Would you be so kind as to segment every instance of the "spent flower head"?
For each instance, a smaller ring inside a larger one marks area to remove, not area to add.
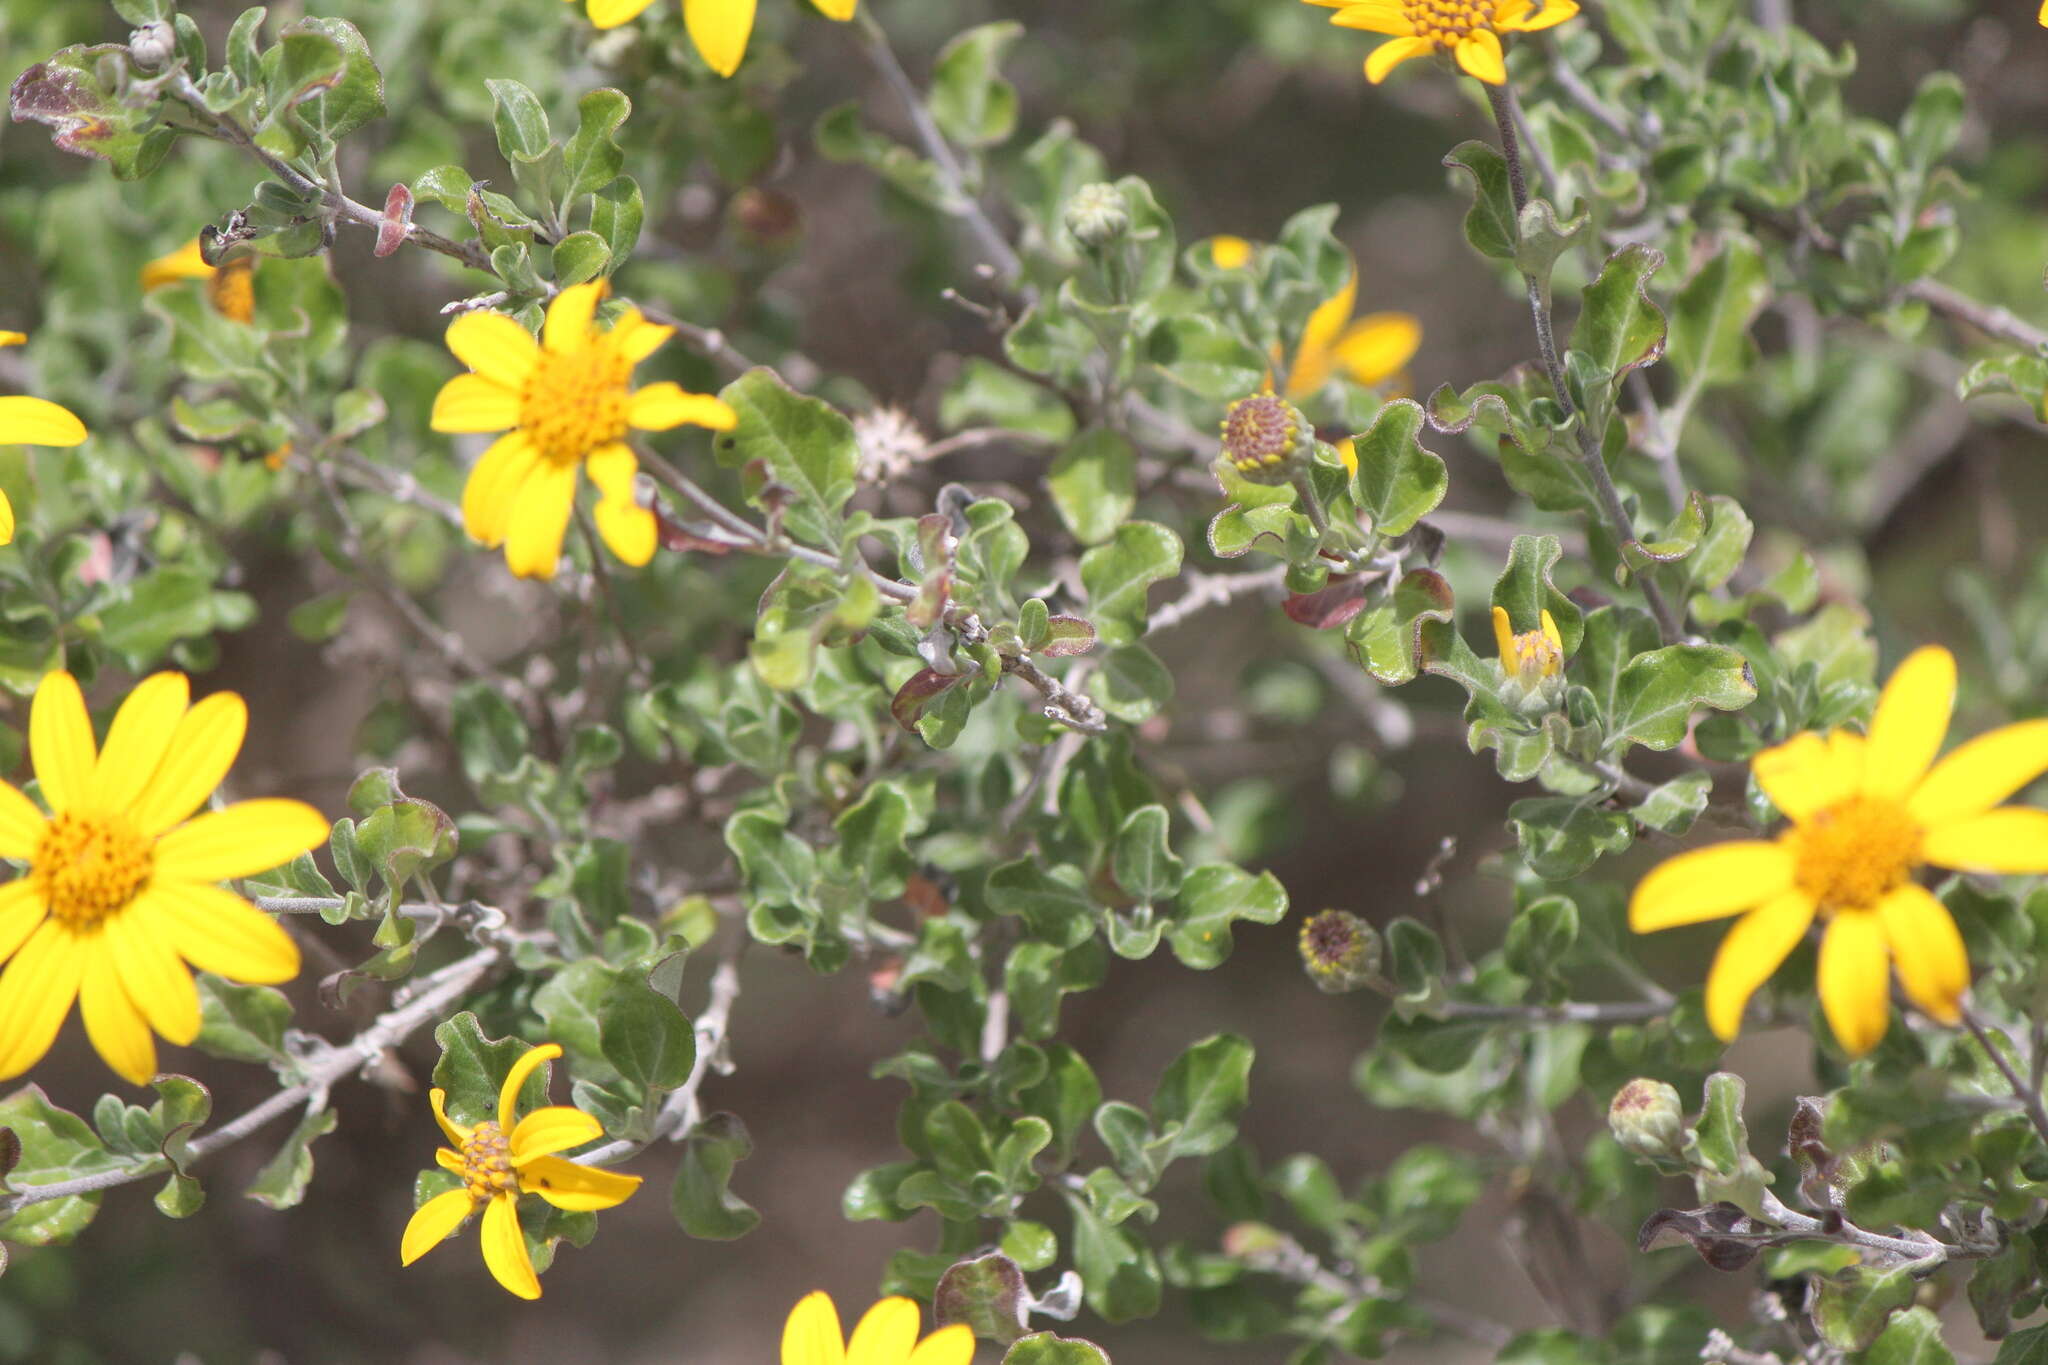
[[[11,784],[0,783],[0,856],[26,862],[25,874],[0,888],[0,958],[11,959],[0,979],[0,1079],[19,1075],[44,1057],[75,999],[92,1045],[118,1075],[140,1085],[156,1074],[155,1034],[183,1046],[198,1036],[201,1020],[192,967],[244,983],[275,984],[296,977],[301,960],[295,943],[273,920],[216,883],[278,867],[325,841],[330,829],[325,817],[301,801],[273,799],[248,800],[193,817],[231,768],[245,736],[248,712],[240,697],[223,691],[189,705],[189,685],[183,673],[159,672],[137,685],[119,709],[102,746],[97,746],[80,689],[68,672],[54,672],[41,679],[30,710],[29,752],[48,815]]]
[[[1305,970],[1318,988],[1329,993],[1342,993],[1378,982],[1382,956],[1381,938],[1373,926],[1352,913],[1326,908],[1304,922],[1297,941]]]
[[[1271,392],[1252,395],[1231,403],[1221,424],[1222,453],[1241,475],[1256,482],[1275,484],[1286,483],[1313,459],[1315,436],[1311,423],[1291,404]]]
[[[1639,882],[1628,909],[1632,929],[1647,932],[1741,914],[1709,969],[1706,998],[1709,1023],[1724,1041],[1737,1035],[1748,999],[1819,922],[1823,929],[1816,984],[1835,1038],[1853,1056],[1869,1051],[1888,1029],[1892,969],[1909,1000],[1942,1024],[1957,1024],[1971,976],[1964,943],[1946,907],[1913,878],[1923,865],[1979,874],[2048,873],[2048,811],[2000,805],[2048,770],[2048,719],[2017,723],[1982,735],[1935,762],[1951,720],[1956,690],[1956,661],[1946,648],[1924,647],[1904,660],[1884,687],[1867,733],[1805,733],[1752,759],[1752,777],[1791,825],[1774,839],[1732,841],[1690,851],[1661,863]]]
[[[484,1210],[480,1240],[487,1268],[504,1288],[522,1299],[539,1299],[541,1290],[518,1217],[519,1196],[530,1192],[562,1211],[586,1212],[615,1207],[635,1192],[642,1178],[598,1169],[555,1154],[600,1138],[604,1129],[596,1118],[571,1106],[545,1106],[519,1118],[516,1112],[521,1088],[539,1066],[562,1055],[561,1046],[551,1043],[532,1048],[513,1063],[500,1090],[496,1117],[468,1126],[456,1123],[445,1112],[446,1091],[436,1087],[429,1094],[434,1117],[454,1147],[436,1149],[436,1163],[462,1180],[461,1186],[433,1197],[415,1211],[402,1236],[401,1264],[410,1265],[449,1236],[480,1207]]]
[[[1373,51],[1365,62],[1365,75],[1376,85],[1396,66],[1410,58],[1440,51],[1453,54],[1461,70],[1488,84],[1505,85],[1506,73],[1501,34],[1547,29],[1574,17],[1580,10],[1575,0],[1304,0],[1309,3],[1338,10],[1331,20],[1333,25],[1389,35],[1390,40]]]
[[[656,550],[656,518],[634,495],[639,459],[624,440],[632,430],[661,431],[688,423],[726,431],[738,420],[731,407],[716,397],[686,392],[672,381],[631,388],[631,371],[674,333],[629,308],[608,331],[595,327],[594,314],[607,289],[602,280],[565,288],[549,306],[540,342],[506,314],[479,310],[455,318],[446,332],[447,345],[472,371],[449,380],[436,397],[430,425],[444,433],[506,432],[483,453],[466,482],[462,502],[465,529],[488,547],[505,546],[508,566],[519,577],[552,578],[575,502],[581,469],[585,469],[602,494],[595,508],[596,529],[615,555],[632,566],[645,565]]]

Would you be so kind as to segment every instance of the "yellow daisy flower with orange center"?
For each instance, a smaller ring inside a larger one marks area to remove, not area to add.
[[[199,239],[195,237],[175,251],[156,258],[145,264],[140,274],[141,287],[146,292],[187,280],[199,280],[204,282],[209,303],[217,313],[234,321],[246,324],[253,320],[255,304],[253,281],[255,257],[246,255],[235,258],[222,267],[215,267],[206,262],[201,252]]]
[[[624,440],[630,430],[663,431],[687,423],[728,431],[738,420],[732,409],[717,397],[686,392],[672,381],[631,389],[631,370],[670,337],[675,329],[651,323],[630,308],[608,332],[592,322],[607,285],[596,281],[563,289],[549,306],[540,343],[508,315],[485,311],[465,313],[448,326],[446,344],[473,371],[450,380],[437,394],[430,426],[443,433],[508,432],[487,449],[470,473],[461,504],[470,536],[489,547],[505,546],[508,566],[521,577],[552,578],[575,501],[579,469],[586,468],[602,495],[595,509],[596,528],[615,555],[632,566],[646,565],[656,548],[656,519],[634,496],[638,459]]]
[[[80,445],[89,433],[76,415],[58,404],[30,396],[0,396],[0,446],[17,444],[68,447]],[[0,491],[0,546],[12,543],[16,525],[13,508],[4,491]],[[17,331],[0,331],[0,346],[20,345],[26,341],[26,335]]]
[[[1506,79],[1501,33],[1543,30],[1573,18],[1580,10],[1575,0],[1305,0],[1338,11],[1330,20],[1334,25],[1392,36],[1368,57],[1364,69],[1369,80],[1377,85],[1400,62],[1436,51],[1450,51],[1463,71],[1488,84],[1503,85]]]
[[[0,888],[0,958],[11,959],[0,979],[0,1080],[19,1075],[45,1056],[75,999],[94,1048],[118,1075],[140,1085],[157,1073],[153,1032],[180,1046],[194,1041],[202,1022],[192,966],[246,984],[275,984],[296,977],[301,962],[296,945],[274,921],[216,883],[278,867],[326,840],[330,826],[315,808],[295,800],[253,799],[191,818],[225,776],[241,748],[247,725],[246,705],[235,693],[215,693],[190,706],[188,679],[175,671],[151,675],[130,692],[98,749],[80,689],[66,671],[41,679],[30,712],[29,749],[48,816],[15,787],[0,781],[0,857],[27,862],[26,874]]]
[[[1935,1020],[1954,1025],[1971,975],[1963,941],[1945,906],[1913,878],[1922,865],[1980,874],[2048,873],[2048,811],[1999,805],[2048,770],[2048,719],[2009,725],[1969,741],[1936,763],[1953,712],[1956,662],[1946,649],[1926,646],[1905,659],[1884,687],[1866,737],[1849,732],[1805,733],[1752,759],[1753,777],[1792,825],[1775,839],[1734,841],[1683,853],[1654,868],[1636,888],[1629,909],[1631,928],[1643,933],[1742,913],[1722,944],[1707,979],[1708,1022],[1724,1041],[1736,1036],[1749,997],[1783,962],[1818,917],[1824,925],[1816,983],[1830,1028],[1850,1055],[1866,1053],[1888,1029],[1891,968],[1908,998]]]
[[[830,1296],[818,1290],[801,1299],[787,1318],[781,1345],[781,1365],[969,1365],[976,1345],[972,1330],[964,1324],[950,1324],[919,1340],[920,1312],[914,1300],[894,1296],[875,1303],[860,1319],[849,1342],[843,1337],[840,1320]]]
[[[561,1046],[551,1043],[532,1048],[514,1062],[500,1090],[497,1118],[466,1127],[451,1120],[445,1112],[445,1092],[437,1087],[429,1093],[434,1116],[454,1148],[436,1149],[436,1164],[460,1177],[462,1186],[433,1197],[415,1211],[402,1235],[401,1262],[409,1266],[449,1236],[482,1206],[481,1245],[486,1266],[504,1288],[525,1300],[539,1299],[541,1290],[517,1216],[520,1194],[531,1193],[565,1211],[597,1211],[618,1205],[636,1191],[642,1179],[582,1165],[553,1154],[601,1138],[604,1129],[596,1118],[571,1106],[544,1106],[514,1121],[521,1088],[537,1067],[562,1055]]]
[[[757,0],[682,0],[686,28],[700,56],[722,77],[731,77],[744,59],[755,17]],[[654,0],[587,0],[586,11],[593,26],[607,30],[630,22],[651,5]],[[853,19],[859,0],[812,0],[814,7],[829,18],[843,22]]]

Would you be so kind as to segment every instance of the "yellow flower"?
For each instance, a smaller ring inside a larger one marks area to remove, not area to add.
[[[474,371],[452,379],[438,392],[431,418],[432,429],[446,433],[509,432],[488,447],[471,472],[462,497],[465,527],[472,537],[490,548],[505,544],[508,567],[521,577],[552,578],[584,465],[602,494],[594,512],[598,530],[618,558],[636,567],[650,561],[656,545],[656,519],[634,498],[637,458],[624,439],[631,429],[661,431],[686,423],[727,431],[738,420],[729,405],[712,396],[687,393],[672,381],[631,389],[631,369],[668,339],[674,328],[649,323],[636,309],[628,309],[609,332],[596,329],[592,316],[607,287],[600,281],[564,288],[548,309],[540,344],[506,314],[472,311],[453,320],[446,333],[447,346]]]
[[[1380,83],[1393,68],[1409,58],[1440,50],[1453,52],[1461,70],[1489,84],[1504,85],[1506,78],[1501,33],[1543,30],[1575,17],[1580,7],[1573,0],[1441,0],[1305,0],[1338,11],[1330,20],[1334,25],[1392,36],[1368,57],[1364,70],[1371,83]]]
[[[562,1055],[561,1046],[550,1043],[533,1048],[514,1062],[500,1090],[497,1119],[466,1126],[453,1122],[445,1113],[445,1092],[437,1087],[429,1093],[434,1116],[455,1149],[436,1149],[436,1162],[463,1180],[462,1187],[435,1196],[417,1209],[402,1235],[401,1262],[409,1266],[455,1231],[481,1205],[484,1209],[480,1240],[487,1268],[506,1290],[529,1301],[542,1294],[518,1218],[519,1195],[529,1192],[566,1211],[596,1211],[619,1205],[636,1191],[642,1179],[581,1165],[553,1154],[602,1137],[602,1125],[592,1116],[571,1106],[545,1106],[514,1122],[520,1090],[536,1068]]]
[[[1245,239],[1229,235],[1218,235],[1210,239],[1210,252],[1213,263],[1218,269],[1231,270],[1243,268],[1251,261],[1254,251],[1253,245]]]
[[[971,1329],[963,1323],[945,1326],[919,1342],[920,1310],[913,1300],[894,1296],[877,1302],[861,1318],[849,1343],[843,1338],[840,1320],[830,1296],[818,1290],[801,1299],[786,1320],[781,1349],[781,1365],[969,1365],[976,1347]]]
[[[1497,605],[1492,608],[1492,621],[1501,668],[1508,678],[1519,680],[1527,688],[1559,675],[1563,666],[1564,648],[1560,632],[1547,608],[1540,613],[1540,629],[1518,634],[1513,632],[1509,615],[1503,607]]]
[[[682,0],[686,27],[699,55],[722,77],[732,77],[743,60],[753,27],[757,0]],[[587,0],[587,13],[594,27],[607,30],[628,23],[649,7],[653,0]],[[859,0],[812,0],[813,5],[829,18],[843,22],[853,19]]]
[[[0,445],[26,444],[69,448],[82,443],[88,434],[81,421],[66,408],[46,400],[28,396],[0,396]],[[0,546],[12,543],[16,525],[13,508],[5,493],[0,491]],[[19,345],[26,341],[25,334],[13,331],[0,331],[0,346]]]
[[[1890,966],[1895,966],[1904,992],[1921,1010],[1942,1023],[1955,1024],[1970,975],[1964,944],[1945,906],[1912,878],[1922,864],[1979,874],[2048,873],[2048,811],[1999,805],[2048,770],[2048,720],[2023,722],[1977,737],[1935,764],[1953,711],[1957,666],[1948,650],[1926,646],[1905,659],[1882,690],[1867,737],[1843,731],[1804,734],[1754,757],[1752,775],[1792,825],[1774,840],[1734,841],[1684,853],[1658,866],[1638,885],[1630,905],[1631,928],[1646,932],[1744,913],[1724,940],[1707,979],[1708,1022],[1723,1040],[1735,1037],[1748,999],[1801,941],[1817,916],[1824,924],[1816,982],[1827,1019],[1845,1050],[1859,1056],[1879,1042],[1888,1027]]]
[[[1414,316],[1398,312],[1380,312],[1353,320],[1358,277],[1355,261],[1342,288],[1318,305],[1306,321],[1287,373],[1283,396],[1293,401],[1316,393],[1339,370],[1356,383],[1370,388],[1398,375],[1420,347],[1421,326]],[[1251,263],[1255,249],[1252,243],[1236,236],[1220,235],[1209,239],[1210,256],[1217,269],[1238,270]],[[1277,363],[1284,358],[1276,346],[1273,358]]]
[[[0,782],[0,857],[27,861],[27,873],[0,888],[0,958],[12,958],[0,980],[0,1080],[20,1074],[44,1057],[75,998],[92,1044],[115,1073],[140,1085],[157,1072],[153,1032],[184,1046],[200,1032],[200,1004],[188,965],[240,982],[269,985],[294,978],[301,964],[297,947],[275,922],[215,883],[277,867],[327,839],[329,822],[303,802],[275,799],[248,800],[189,819],[220,783],[240,750],[247,724],[246,706],[235,693],[215,693],[190,706],[186,676],[166,671],[143,680],[120,707],[100,751],[76,680],[61,670],[41,679],[31,707],[28,746],[48,817],[14,786]]]
[[[199,239],[195,237],[177,250],[148,262],[141,271],[140,282],[145,292],[186,280],[204,280],[209,302],[217,313],[234,321],[246,324],[253,319],[255,298],[253,289],[254,257],[245,255],[217,268],[207,263],[201,253]]]

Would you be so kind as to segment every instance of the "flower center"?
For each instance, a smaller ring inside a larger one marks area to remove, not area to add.
[[[1515,635],[1511,642],[1511,657],[1502,659],[1504,670],[1527,687],[1545,679],[1554,677],[1561,671],[1563,662],[1561,654],[1545,632],[1539,629]]]
[[[53,914],[75,927],[93,926],[127,906],[148,881],[153,867],[153,841],[143,838],[124,817],[63,812],[50,820],[31,860],[31,876]]]
[[[1415,36],[1453,46],[1474,31],[1491,28],[1494,8],[1490,0],[1404,0],[1405,15],[1414,29]]]
[[[1800,888],[1815,897],[1822,910],[1872,910],[1885,895],[1907,882],[1919,861],[1923,830],[1897,801],[1857,795],[1824,810],[1797,825],[1784,836],[1795,858],[1795,881]]]
[[[579,350],[564,355],[544,351],[522,391],[519,425],[543,456],[559,465],[577,462],[597,448],[620,439],[627,432],[628,384],[633,363],[601,335]]]
[[[1277,469],[1286,463],[1294,451],[1301,432],[1301,418],[1291,405],[1271,394],[1259,394],[1232,402],[1221,425],[1224,455],[1242,472]]]
[[[509,1141],[496,1122],[486,1121],[478,1124],[461,1148],[463,1184],[473,1200],[481,1201],[500,1193],[519,1193],[519,1184],[510,1160]]]

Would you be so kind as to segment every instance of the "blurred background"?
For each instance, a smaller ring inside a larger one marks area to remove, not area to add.
[[[157,1217],[143,1185],[117,1189],[79,1245],[17,1253],[0,1282],[0,1361],[87,1362],[581,1362],[749,1365],[774,1359],[784,1314],[807,1289],[830,1289],[850,1321],[867,1303],[890,1252],[928,1243],[928,1226],[844,1222],[838,1197],[857,1171],[894,1157],[898,1086],[868,1069],[918,1037],[915,1019],[878,1010],[859,968],[819,979],[799,960],[757,947],[745,957],[729,1075],[704,1087],[706,1107],[740,1114],[757,1144],[733,1184],[764,1216],[758,1231],[731,1245],[685,1239],[663,1205],[670,1153],[643,1157],[648,1189],[605,1220],[589,1249],[564,1248],[537,1305],[499,1293],[466,1236],[402,1273],[396,1255],[416,1173],[438,1141],[422,1095],[434,1050],[418,1038],[370,1083],[346,1085],[307,1201],[280,1214],[238,1196],[267,1150],[245,1143],[212,1162],[209,1204],[184,1224]],[[1358,71],[1369,43],[1294,0],[869,0],[915,78],[944,39],[972,23],[1014,17],[1028,27],[1007,68],[1023,93],[1025,138],[1063,114],[1123,173],[1147,177],[1187,242],[1215,232],[1267,239],[1298,208],[1333,201],[1361,269],[1359,308],[1415,313],[1425,334],[1407,381],[1413,393],[1485,379],[1530,356],[1527,314],[1459,238],[1463,202],[1438,163],[1451,144],[1491,132],[1471,86],[1412,68],[1375,90]],[[902,125],[846,31],[794,0],[762,0],[756,48],[737,87],[674,87],[676,106],[636,112],[667,131],[631,157],[663,156],[640,257],[624,282],[710,324],[754,300],[751,322],[809,358],[843,406],[901,406],[929,433],[962,356],[994,353],[996,340],[974,314],[937,298],[959,276],[928,218],[812,149],[809,127],[826,107],[858,97],[883,129]],[[1181,694],[1147,738],[1208,806],[1219,851],[1278,873],[1297,909],[1443,916],[1470,942],[1492,942],[1508,899],[1487,860],[1510,843],[1501,814],[1517,795],[1463,745],[1458,691],[1428,678],[1385,696],[1337,648],[1249,600],[1162,641]],[[1668,1276],[1724,1321],[1744,1312],[1746,1278],[1718,1277],[1684,1252],[1635,1255],[1632,1218],[1527,1208],[1487,1139],[1434,1114],[1376,1111],[1353,1088],[1352,1061],[1381,1009],[1373,997],[1319,995],[1299,972],[1290,922],[1239,929],[1237,956],[1214,974],[1115,959],[1105,988],[1067,999],[1061,1031],[1096,1063],[1107,1096],[1143,1101],[1164,1065],[1194,1038],[1229,1029],[1258,1047],[1247,1132],[1265,1159],[1313,1150],[1352,1185],[1419,1140],[1466,1148],[1497,1173],[1459,1233],[1424,1251],[1420,1279],[1430,1296],[1512,1328],[1568,1323],[1577,1294],[1613,1305]],[[1729,422],[1700,479],[1749,503],[1767,556],[1799,537],[1821,560],[1832,597],[1873,596],[1887,660],[1923,639],[1956,647],[1979,688],[1965,704],[2040,707],[2045,625],[2009,611],[2015,584],[2042,580],[2043,436],[2009,410],[1963,410],[1939,375],[1912,389],[1841,383],[1768,415],[1768,431]],[[122,187],[27,124],[0,127],[0,327],[57,329],[35,390],[87,410],[163,400],[135,271],[247,197],[252,173],[217,149],[180,150],[165,175]],[[1926,71],[1954,68],[1971,91],[1964,156],[1986,193],[1966,211],[1964,259],[1980,295],[2039,319],[2048,161],[2048,35],[2032,26],[2032,0],[1844,0],[1793,6],[1817,37],[1858,50],[1855,102],[1889,120]],[[344,174],[358,196],[447,160],[490,165],[488,75],[571,91],[608,81],[603,65],[681,38],[674,0],[584,56],[587,29],[558,0],[336,0],[311,11],[360,24],[409,123],[371,128]],[[337,812],[390,681],[265,628],[307,595],[300,555],[254,534],[242,544],[259,625],[218,639],[219,667],[202,684],[244,692],[256,719],[234,788],[301,795]],[[424,252],[373,261],[365,233],[336,247],[356,347],[393,337],[438,342],[438,308],[462,288]],[[1515,529],[1541,529],[1477,448],[1441,438],[1452,475],[1449,574],[1465,602],[1481,598]],[[121,40],[125,26],[97,0],[0,0],[0,76],[71,42]],[[1202,1344],[1172,1290],[1157,1321],[1075,1326],[1127,1365],[1281,1359],[1283,1347]],[[1811,1078],[1803,1034],[1745,1037],[1729,1063],[1751,1078],[1752,1125],[1764,1133]],[[1008,490],[1036,525],[1037,457],[973,451],[915,471],[896,497],[913,506],[948,478]],[[74,1025],[35,1077],[60,1105],[84,1111],[106,1081]],[[1212,1246],[1221,1230],[1188,1168],[1173,1172],[1156,1238]],[[486,603],[464,627],[481,649],[517,632],[496,559],[459,568]],[[263,1095],[266,1076],[171,1051],[165,1065],[202,1075],[224,1115]],[[687,108],[787,82],[738,145]],[[1401,1359],[1488,1359],[1490,1348],[1449,1337],[1395,1348]],[[1695,980],[1703,938],[1656,943],[1674,984]],[[305,988],[298,1023],[334,1038],[350,1030]],[[239,5],[186,3],[217,48]],[[757,593],[757,565],[706,570],[719,593]],[[1906,491],[1872,514],[1867,479],[1881,468]],[[1573,1148],[1601,1125],[1589,1107],[1559,1116]],[[22,392],[32,372],[1,352],[0,391]],[[405,773],[417,795],[436,797],[433,773]],[[1532,1257],[1578,1288],[1532,1280]],[[406,355],[447,372],[439,347]],[[1191,540],[1191,568],[1221,567]]]

